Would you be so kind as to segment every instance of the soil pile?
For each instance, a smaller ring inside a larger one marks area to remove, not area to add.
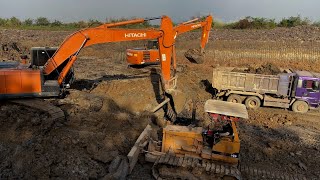
[[[21,55],[24,55],[29,54],[27,47],[24,46],[20,43],[12,41],[6,42],[2,42],[1,40],[0,49],[0,57],[2,57],[1,61],[2,60],[19,61]]]
[[[243,70],[236,68],[231,71],[233,72],[237,72],[250,73],[257,74],[272,75],[276,75],[282,72],[275,64],[270,63],[266,63],[266,64],[259,66],[261,67],[255,68],[251,66],[250,66],[247,68]]]
[[[320,140],[318,122],[315,130],[306,130],[307,124],[312,122],[315,123],[319,116],[309,116],[308,120],[303,119],[305,115],[299,114],[272,108],[265,108],[260,111],[249,111],[249,119],[240,122],[239,127],[241,143],[241,155],[242,163],[259,168],[266,169],[278,172],[282,172],[290,174],[299,174],[303,175],[309,179],[316,179],[320,176],[320,172],[319,168],[314,168],[320,160],[320,157],[312,155],[316,154],[320,147],[319,140]]]
[[[65,178],[73,177],[76,178],[96,178],[110,177],[109,172],[109,168],[111,161],[117,157],[125,156],[133,145],[136,139],[149,121],[150,115],[146,113],[137,115],[119,106],[113,101],[107,98],[103,98],[79,91],[72,92],[68,98],[54,102],[66,112],[67,120],[59,125],[47,121],[48,119],[45,113],[39,112],[30,109],[8,104],[1,105],[1,111],[6,113],[1,113],[0,130],[0,179],[15,179],[20,178],[27,179],[40,178],[45,179],[54,177]],[[50,127],[47,127],[48,124],[54,124]]]

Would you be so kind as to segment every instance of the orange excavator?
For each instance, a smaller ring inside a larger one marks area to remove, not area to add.
[[[89,28],[78,31],[72,34],[64,40],[64,41],[51,57],[47,61],[43,66],[32,66],[28,68],[6,68],[0,69],[0,99],[34,97],[57,97],[63,95],[73,81],[73,75],[72,67],[82,49],[88,46],[101,43],[140,40],[158,39],[159,48],[158,52],[161,60],[161,71],[162,85],[164,90],[164,94],[168,97],[163,105],[169,102],[174,105],[183,104],[184,101],[179,101],[183,103],[176,103],[172,102],[175,96],[182,94],[180,91],[176,90],[176,83],[177,79],[176,72],[175,43],[175,38],[178,33],[176,29],[173,28],[173,24],[170,18],[166,16],[161,16],[163,17],[148,19],[138,19],[114,23],[104,24],[94,28]],[[137,23],[141,23],[155,19],[161,19],[161,24],[159,29],[127,29],[119,28],[118,26]],[[208,36],[207,31],[202,37],[205,38]],[[173,108],[175,112],[177,110]]]
[[[198,21],[201,19],[197,18],[186,22],[181,23],[174,27],[174,34],[175,34],[174,38],[186,32],[201,28],[202,28],[202,33],[201,40],[200,49],[199,51],[193,50],[189,50],[185,55],[188,59],[194,62],[198,63],[202,63],[204,58],[204,50],[205,46],[208,41],[209,34],[211,29],[213,17],[210,15],[206,17],[204,21]],[[126,51],[126,55],[128,64],[133,65],[140,65],[159,64],[160,62],[159,52],[158,47],[159,49],[158,41],[156,40],[149,40],[146,45],[146,47],[142,48],[127,49]],[[193,54],[197,54],[197,58],[195,58],[195,55],[188,55],[192,53]]]

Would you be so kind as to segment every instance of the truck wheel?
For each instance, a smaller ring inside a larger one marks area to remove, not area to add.
[[[227,101],[229,102],[238,103],[242,103],[242,100],[240,95],[232,94],[229,96],[228,95]]]
[[[261,105],[261,101],[258,97],[254,96],[252,96],[248,97],[245,101],[245,104],[248,109],[256,109],[260,107]]]
[[[306,102],[302,101],[295,101],[293,105],[292,106],[292,110],[295,111],[293,112],[304,113],[308,112],[309,108],[308,104]]]

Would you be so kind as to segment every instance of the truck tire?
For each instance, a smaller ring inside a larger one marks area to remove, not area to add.
[[[260,107],[261,105],[261,101],[258,97],[254,96],[250,96],[245,100],[245,104],[248,109],[256,109]]]
[[[227,100],[228,102],[239,103],[241,104],[242,102],[241,96],[240,95],[232,94],[228,96]]]
[[[292,106],[292,110],[295,112],[300,113],[304,113],[308,112],[309,108],[309,106],[305,101],[301,101],[297,100],[299,101],[295,101]]]

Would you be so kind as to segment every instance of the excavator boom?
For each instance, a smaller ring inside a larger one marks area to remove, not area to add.
[[[72,67],[74,62],[77,60],[77,56],[82,48],[96,44],[112,42],[131,41],[135,40],[158,39],[159,45],[159,54],[161,54],[161,67],[163,80],[166,82],[169,82],[171,78],[171,70],[170,72],[172,54],[174,53],[174,44],[173,27],[171,19],[166,16],[161,17],[161,22],[160,29],[130,29],[112,28],[123,25],[136,23],[140,23],[145,21],[144,19],[140,19],[108,24],[104,24],[95,28],[90,28],[81,30],[74,33],[65,39],[56,52],[48,61],[44,66],[43,71],[43,75],[50,75],[54,71],[56,71],[58,67],[64,63],[68,63],[64,67],[59,74],[58,80],[58,84],[63,84],[65,78],[68,72]]]
[[[52,58],[48,60],[48,61],[45,65],[43,70],[44,74],[48,75],[69,58],[79,52],[83,48],[91,45],[103,43],[113,42],[128,41],[150,39],[155,39],[159,38],[162,34],[162,32],[157,30],[125,29],[110,29],[103,25],[98,27],[89,29],[81,30],[71,35],[62,43],[57,51]]]

